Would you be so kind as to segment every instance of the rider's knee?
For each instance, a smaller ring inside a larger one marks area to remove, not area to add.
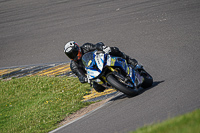
[[[103,92],[106,88],[105,87],[101,85],[96,82],[93,82],[93,88],[98,92]]]

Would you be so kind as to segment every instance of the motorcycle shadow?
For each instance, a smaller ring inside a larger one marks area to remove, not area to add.
[[[109,101],[114,101],[126,98],[132,98],[142,94],[143,93],[155,87],[161,83],[165,81],[163,80],[161,81],[157,81],[153,82],[152,86],[148,88],[144,89],[143,88],[139,88],[139,94],[131,97],[132,96],[127,96],[127,95],[120,92],[116,95],[118,96],[116,96]]]

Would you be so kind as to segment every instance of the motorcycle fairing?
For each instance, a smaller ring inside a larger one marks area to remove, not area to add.
[[[116,57],[109,55],[108,54],[107,59],[106,65],[109,66],[117,66],[123,68],[127,74],[131,77],[133,84],[135,80],[135,71],[131,68],[133,67],[131,67],[127,64],[126,60],[120,57]]]
[[[94,59],[89,61],[90,64],[94,64],[89,66],[91,67],[90,68],[86,68],[87,74],[87,78],[90,79],[96,78],[98,75],[99,77],[99,75],[102,71],[104,66],[104,62],[105,56],[103,53],[98,53],[98,55],[95,51],[93,54],[95,55],[93,55]],[[97,67],[94,66],[96,65]]]
[[[96,78],[101,72],[101,71],[97,66],[96,68],[97,63],[96,65],[96,58],[95,60],[96,54],[95,52],[88,52],[90,53],[86,53],[82,58],[82,61],[85,67],[85,69],[87,73],[87,78],[90,79]]]
[[[85,60],[84,65],[86,66],[87,78],[89,79],[93,79],[97,77],[101,74],[102,71],[105,66],[111,66],[120,67],[129,75],[132,80],[133,84],[135,80],[135,71],[127,64],[126,60],[120,57],[110,56],[112,55],[101,53],[99,53],[96,51],[93,52],[87,53],[87,58]]]
[[[86,69],[87,73],[87,78],[90,79],[96,78],[101,72],[100,72],[95,69]]]
[[[105,54],[101,53],[97,53],[99,54],[95,53],[95,58],[94,58],[97,66],[101,73],[102,72],[104,65],[104,61],[105,63],[104,59],[105,61]]]

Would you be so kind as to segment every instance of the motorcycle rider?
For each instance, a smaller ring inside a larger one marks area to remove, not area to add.
[[[71,59],[70,67],[73,73],[77,76],[78,76],[79,80],[81,83],[85,83],[89,81],[88,80],[86,74],[85,68],[82,62],[82,57],[85,53],[97,50],[100,51],[102,51],[108,54],[115,56],[121,57],[124,59],[126,59],[127,63],[133,66],[134,67],[136,67],[138,63],[137,60],[130,58],[129,56],[122,52],[116,47],[109,47],[104,45],[104,43],[100,42],[96,44],[88,43],[86,43],[81,46],[80,46],[74,41],[70,41],[65,45],[64,50],[65,54]],[[96,91],[98,92],[102,92],[106,89],[105,87],[101,85],[96,82],[93,82],[93,86]]]

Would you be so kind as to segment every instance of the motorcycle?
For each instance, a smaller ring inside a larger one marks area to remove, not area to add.
[[[117,90],[129,96],[133,96],[138,95],[141,89],[144,89],[150,87],[153,83],[153,79],[151,75],[145,71],[143,67],[139,65],[136,65],[137,69],[128,64],[126,60],[120,57],[116,57],[105,53],[102,51],[93,51],[87,53],[83,55],[82,59],[82,63],[84,64],[87,75],[88,81],[88,83],[92,86],[94,82],[96,82],[106,87],[113,87]]]

